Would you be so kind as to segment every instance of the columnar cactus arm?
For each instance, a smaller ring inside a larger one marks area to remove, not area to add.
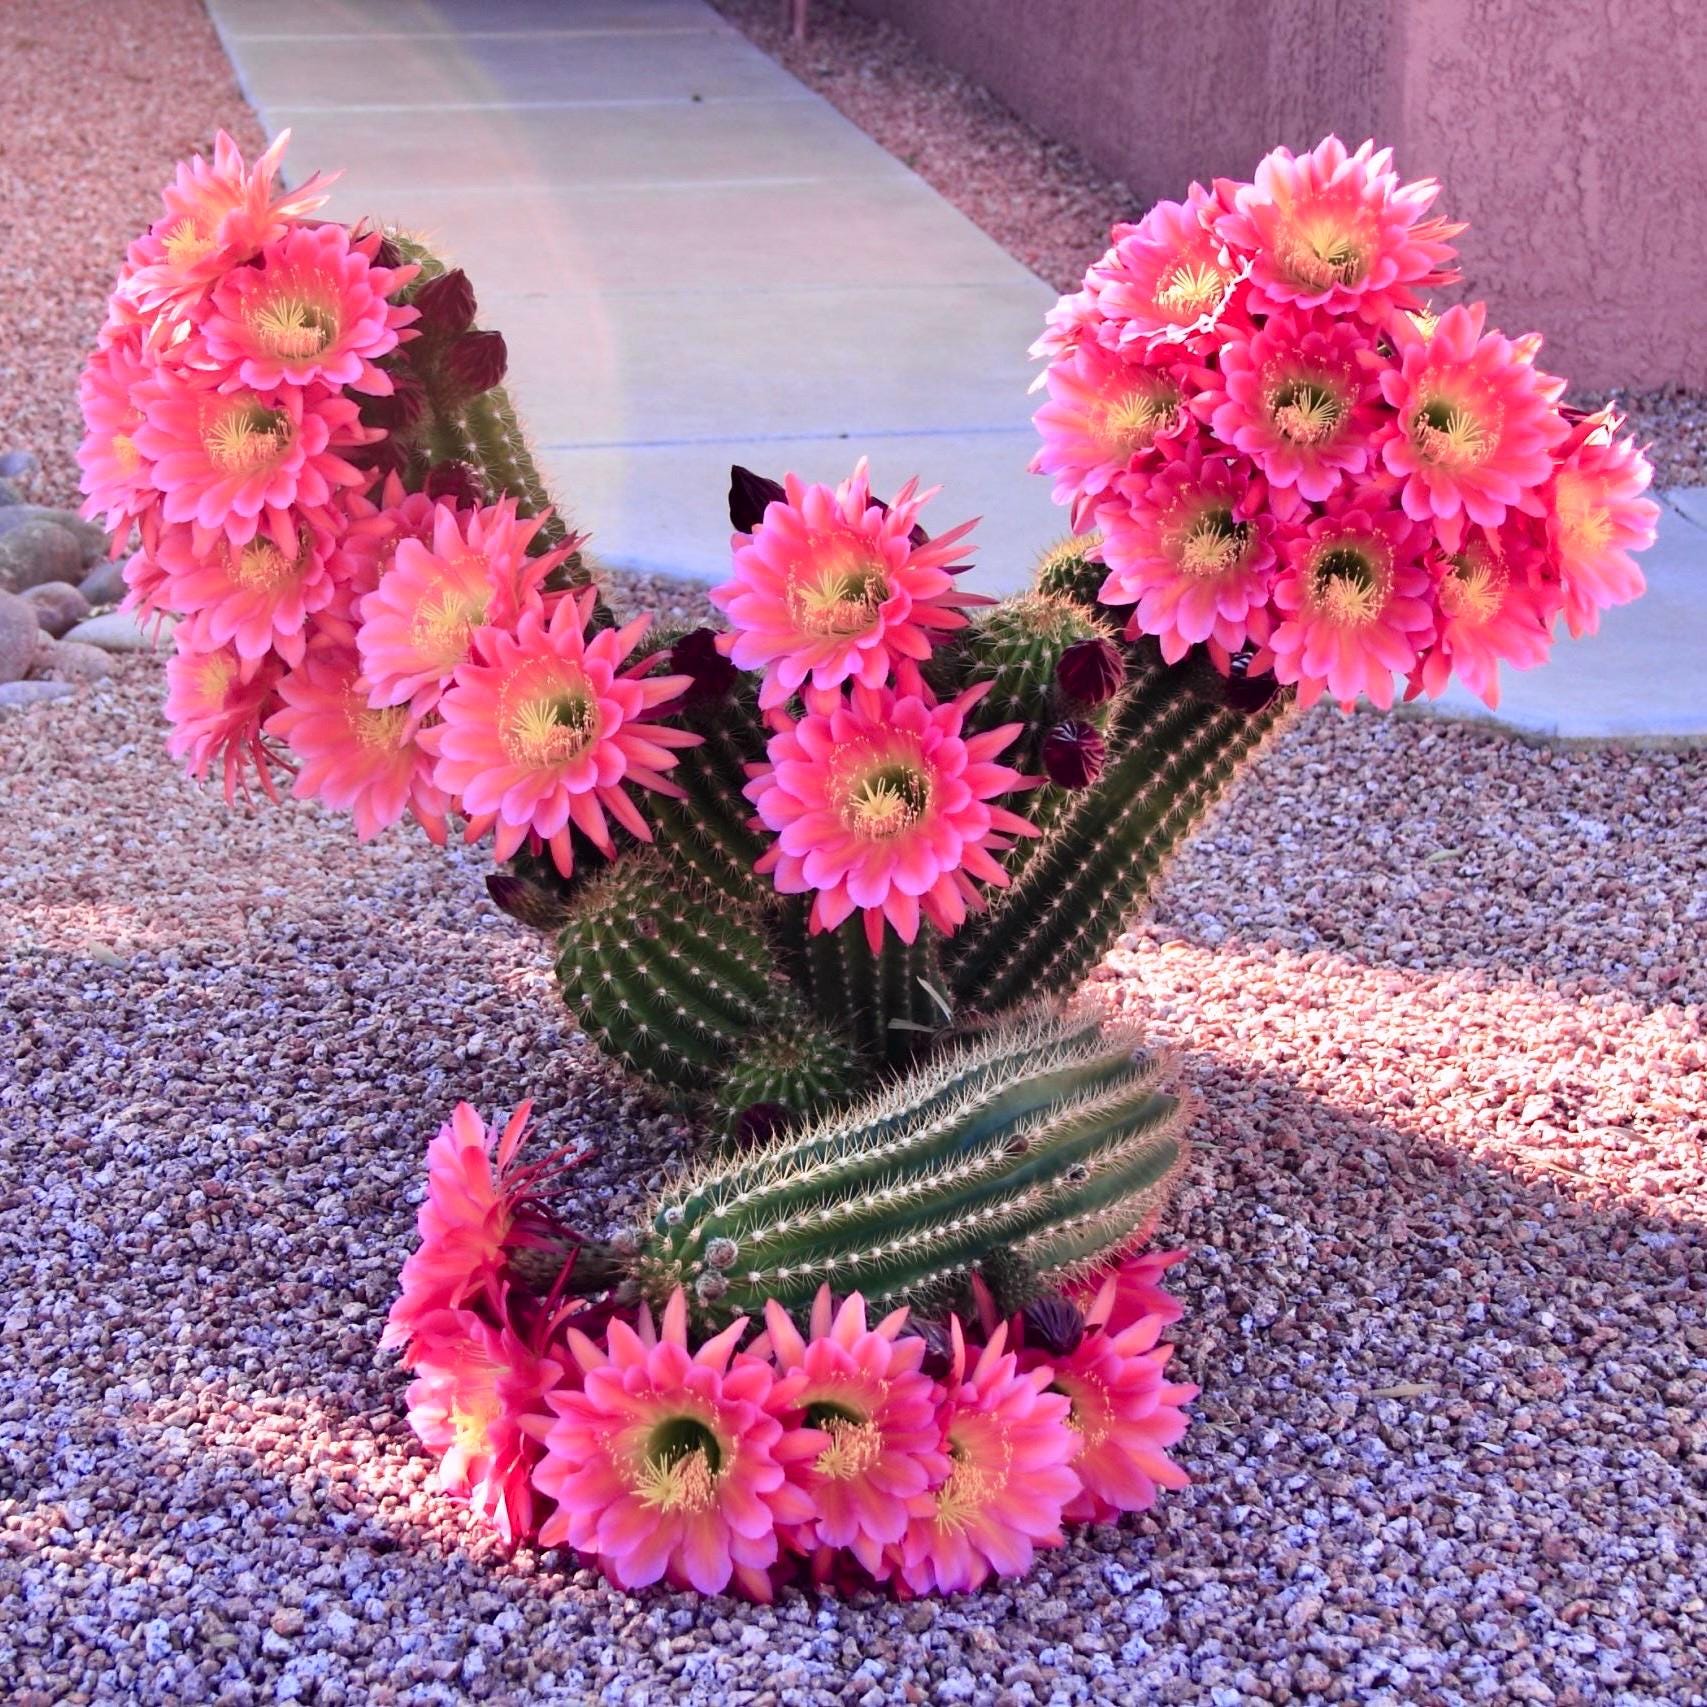
[[[881,949],[874,956],[867,941],[863,922],[857,914],[835,930],[816,933],[807,939],[806,964],[812,1002],[821,1016],[844,1027],[873,1061],[898,1065],[914,1056],[921,1037],[942,1031],[949,1023],[950,1014],[944,1011],[946,983],[940,961],[940,937],[930,925],[922,924],[914,944],[905,944],[886,926]]]
[[[708,1320],[757,1310],[768,1297],[801,1309],[823,1282],[877,1299],[916,1298],[963,1281],[996,1245],[1011,1246],[1103,1218],[1118,1226],[1124,1211],[1142,1216],[1183,1163],[1183,1115],[1178,1099],[1157,1086],[1164,1065],[1122,1033],[1104,1039],[1093,1029],[1046,1021],[1015,1024],[949,1052],[859,1109],[733,1162],[717,1164],[665,1194],[628,1269],[641,1292],[659,1299],[684,1284]]]

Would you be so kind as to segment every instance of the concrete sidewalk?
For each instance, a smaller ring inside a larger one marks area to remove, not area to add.
[[[915,176],[698,0],[210,0],[210,8],[245,90],[270,130],[292,127],[291,173],[343,168],[331,212],[345,219],[369,214],[419,230],[471,272],[487,322],[503,329],[512,350],[512,385],[552,486],[605,564],[714,578],[727,568],[726,480],[729,463],[835,481],[869,453],[879,494],[916,474],[945,489],[925,518],[932,531],[981,514],[976,585],[998,594],[1022,586],[1036,552],[1066,530],[1044,481],[1024,472],[1035,445],[1026,351],[1054,294]],[[1707,490],[1670,495],[1644,601],[1609,614],[1593,641],[1562,643],[1548,669],[1507,675],[1499,721],[1529,732],[1581,737],[1707,734]],[[1456,688],[1438,710],[1485,718],[1480,702]]]
[[[880,495],[916,473],[945,489],[925,517],[933,531],[979,514],[981,583],[999,592],[1020,586],[1036,553],[1066,530],[1043,481],[1024,472],[1034,447],[1027,352],[1054,294],[881,148],[765,56],[700,0],[504,0],[211,0],[211,11],[245,90],[270,132],[291,127],[290,172],[343,168],[330,213],[346,220],[368,213],[419,231],[471,272],[487,323],[503,329],[512,352],[511,384],[552,486],[606,565],[713,577],[728,565],[727,473],[730,462],[835,481],[868,453]]]

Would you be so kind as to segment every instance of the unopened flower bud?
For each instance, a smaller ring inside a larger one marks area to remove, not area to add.
[[[790,1111],[783,1105],[773,1102],[757,1102],[744,1109],[737,1119],[735,1135],[738,1144],[744,1148],[753,1148],[765,1143],[789,1123]]]
[[[758,527],[770,502],[786,500],[786,492],[782,485],[736,464],[731,470],[729,509],[731,524],[735,531],[750,534]]]
[[[481,394],[502,383],[507,371],[507,347],[502,334],[494,330],[464,331],[450,346],[444,358],[445,371],[453,386],[466,397]]]
[[[435,501],[448,501],[458,508],[479,508],[486,500],[484,481],[478,471],[470,464],[460,461],[447,461],[436,464],[428,471],[423,488],[426,495]]]
[[[1050,780],[1059,786],[1070,789],[1081,789],[1092,785],[1101,777],[1106,761],[1106,744],[1101,736],[1090,724],[1070,719],[1052,728],[1044,740],[1042,751],[1043,767]]]
[[[1074,643],[1063,652],[1056,668],[1056,684],[1071,702],[1088,707],[1100,706],[1113,698],[1125,680],[1125,662],[1118,648],[1106,639],[1096,636]]]
[[[674,643],[669,658],[671,674],[691,676],[692,682],[680,698],[683,706],[714,703],[726,699],[740,672],[717,647],[715,632],[701,626]]]
[[[419,329],[426,335],[452,336],[466,332],[473,322],[477,305],[472,285],[462,269],[455,268],[423,283],[414,295],[413,305],[420,313]]]
[[[1084,1335],[1085,1323],[1081,1311],[1068,1300],[1057,1295],[1048,1295],[1031,1301],[1022,1311],[1027,1344],[1035,1344],[1055,1356],[1068,1356],[1078,1347]]]
[[[403,255],[393,239],[382,235],[372,258],[372,265],[385,270],[396,270],[404,265]]]

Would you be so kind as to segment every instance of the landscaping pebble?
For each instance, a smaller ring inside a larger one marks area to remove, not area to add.
[[[1549,750],[1458,726],[1316,711],[1282,741],[1174,866],[1150,919],[1129,934],[1087,993],[1184,1054],[1199,1154],[1161,1234],[1188,1246],[1178,1366],[1206,1389],[1179,1455],[1197,1481],[1128,1526],[1080,1533],[1021,1582],[944,1603],[787,1595],[776,1608],[612,1588],[561,1555],[504,1551],[440,1494],[399,1413],[404,1381],[376,1342],[412,1232],[426,1137],[459,1095],[490,1113],[536,1095],[541,1145],[598,1146],[579,1174],[581,1213],[622,1223],[688,1135],[590,1050],[553,992],[545,943],[486,904],[484,850],[437,850],[403,829],[358,848],[346,820],[312,805],[226,805],[185,781],[163,751],[158,662],[119,657],[113,681],[41,718],[0,722],[0,899],[9,932],[0,1026],[0,1338],[7,1362],[0,1565],[10,1680],[19,1699],[522,1701],[973,1704],[1548,1701],[1575,1707],[1684,1707],[1707,1699],[1707,1057],[1705,754]],[[691,622],[704,614],[698,590],[653,588]]]
[[[108,552],[110,542],[105,532],[98,524],[88,521],[75,511],[32,503],[19,503],[0,507],[0,540],[37,523],[50,523],[72,536],[78,544],[82,566],[86,568]]]
[[[82,545],[75,536],[56,522],[45,519],[30,519],[0,538],[0,587],[17,593],[47,582],[78,582],[84,570]]]
[[[61,636],[76,623],[89,616],[91,609],[90,603],[77,586],[63,582],[46,582],[24,590],[23,597],[35,607],[38,623],[44,632],[55,637]]]
[[[13,593],[0,590],[0,684],[15,681],[26,675],[36,650],[39,637],[37,609],[27,600]]]
[[[80,642],[112,652],[160,652],[167,644],[171,620],[142,619],[134,611],[114,610],[87,618],[75,625],[65,636],[68,641]]]
[[[20,709],[35,704],[69,698],[75,694],[75,688],[66,682],[41,680],[16,680],[0,683],[0,710]]]
[[[93,682],[107,679],[112,673],[113,665],[109,653],[98,646],[67,639],[53,639],[44,637],[38,646],[32,669],[33,676],[69,682]]]
[[[117,604],[126,596],[127,590],[123,575],[124,561],[102,557],[86,572],[79,585],[79,589],[91,606],[97,607]]]
[[[12,481],[0,476],[0,507],[14,506],[24,502],[23,492]]]
[[[27,482],[38,472],[39,462],[33,452],[21,449],[15,449],[0,454],[0,478],[10,482]]]

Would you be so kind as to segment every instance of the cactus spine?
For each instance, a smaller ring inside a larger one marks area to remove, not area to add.
[[[823,1282],[877,1301],[924,1301],[955,1292],[995,1247],[1028,1244],[1047,1258],[1056,1239],[1072,1243],[1071,1265],[1044,1262],[1049,1270],[1095,1261],[1118,1242],[1112,1229],[1139,1225],[1153,1213],[1185,1160],[1181,1101],[1163,1087],[1167,1060],[1139,1049],[1134,1036],[1046,1018],[1011,1021],[998,1031],[945,1051],[857,1109],[739,1159],[710,1165],[664,1193],[637,1248],[620,1259],[639,1293],[658,1301],[683,1285],[706,1321],[759,1311],[768,1297],[802,1310]],[[1086,1231],[1094,1226],[1112,1230],[1104,1243]]]

